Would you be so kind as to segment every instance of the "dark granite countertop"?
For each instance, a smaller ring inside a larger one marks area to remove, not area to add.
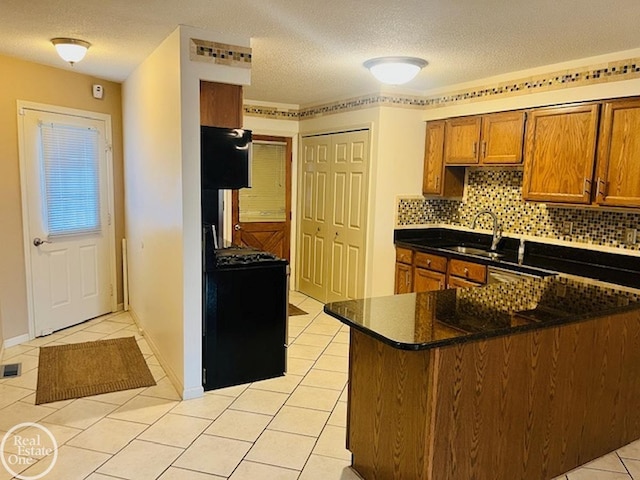
[[[395,348],[409,350],[421,350],[563,324],[599,317],[634,309],[640,309],[640,293],[589,280],[560,277],[534,278],[512,283],[499,283],[480,287],[407,294],[331,303],[325,306],[324,311],[349,326],[364,332]]]
[[[576,247],[561,246],[526,240],[523,263],[518,263],[517,256],[519,240],[515,238],[502,238],[498,250],[503,256],[497,260],[484,257],[453,252],[443,247],[459,245],[489,249],[491,242],[491,235],[443,228],[426,228],[424,229],[399,229],[394,232],[395,245],[421,251],[433,253],[453,258],[463,258],[470,259],[477,263],[534,274],[565,273],[585,277],[634,288],[640,288],[640,256],[603,252]]]

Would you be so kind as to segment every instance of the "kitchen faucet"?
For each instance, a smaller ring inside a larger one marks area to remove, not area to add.
[[[472,221],[471,229],[475,229],[476,223],[479,216],[483,214],[487,214],[491,216],[493,220],[493,233],[492,242],[490,250],[495,252],[498,244],[502,237],[502,232],[501,227],[498,223],[497,216],[493,212],[486,210],[482,210],[476,214]]]

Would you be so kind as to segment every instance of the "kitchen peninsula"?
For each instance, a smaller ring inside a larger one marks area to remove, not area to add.
[[[586,279],[559,277],[549,277],[481,287],[407,294],[327,304],[324,311],[351,327],[349,379],[347,447],[353,454],[352,466],[365,480],[382,479],[466,480],[500,479],[537,480],[553,478],[640,437],[640,296],[634,291]]]

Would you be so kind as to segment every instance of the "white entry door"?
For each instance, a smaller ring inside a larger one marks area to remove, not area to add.
[[[21,108],[19,117],[21,138],[21,162],[25,227],[25,234],[28,239],[27,265],[30,275],[33,325],[35,336],[45,335],[112,311],[112,282],[110,240],[110,224],[107,158],[108,143],[106,121],[100,119]]]

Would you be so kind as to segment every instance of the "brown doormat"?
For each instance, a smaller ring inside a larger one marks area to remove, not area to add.
[[[293,304],[289,304],[289,316],[304,315],[308,313],[306,312]]]
[[[40,348],[38,376],[35,405],[39,404],[148,386],[152,386],[156,384],[134,337],[121,338]]]

